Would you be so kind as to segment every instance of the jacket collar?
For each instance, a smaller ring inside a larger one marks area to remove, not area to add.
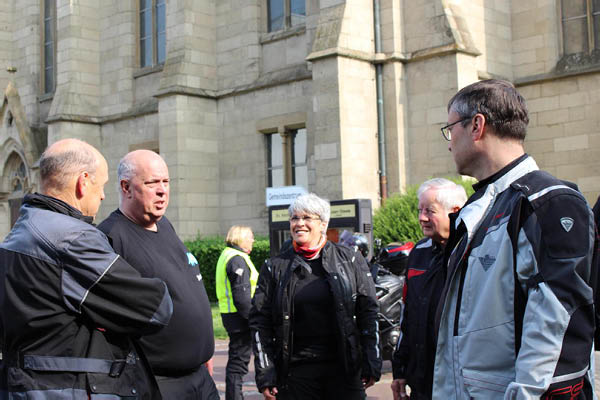
[[[38,193],[29,194],[24,197],[23,204],[36,208],[47,210],[70,216],[88,223],[92,224],[94,217],[90,216],[85,216],[78,210],[67,203],[56,198]]]
[[[504,191],[509,187],[511,183],[532,171],[539,169],[533,158],[526,154],[518,158],[490,177],[483,180],[473,187],[477,190],[469,199],[466,204],[460,211],[455,221],[455,228],[458,228],[461,222],[465,224],[469,240],[471,239],[473,234],[476,230],[493,203],[496,196]]]

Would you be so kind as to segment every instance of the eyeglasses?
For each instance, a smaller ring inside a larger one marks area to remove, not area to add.
[[[450,128],[456,124],[463,122],[472,118],[473,117],[466,117],[464,118],[449,124],[440,128],[443,136],[447,141],[451,141],[451,130]]]
[[[305,217],[293,216],[290,218],[290,222],[294,223],[298,223],[301,220],[305,222],[305,223],[309,223],[313,221],[317,221],[321,219],[319,217],[303,216]]]

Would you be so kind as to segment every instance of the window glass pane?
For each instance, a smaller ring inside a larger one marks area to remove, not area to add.
[[[160,64],[164,63],[166,56],[166,35],[163,31],[163,33],[159,33],[157,39],[157,63]]]
[[[152,5],[152,0],[140,0],[140,9],[141,11],[145,9],[150,9]]]
[[[586,18],[579,18],[577,19],[572,19],[567,21],[563,21],[563,30],[564,50],[565,54],[571,54],[583,52],[588,52],[588,43],[587,20]]]
[[[52,42],[53,38],[53,19],[46,19],[44,22],[44,42],[47,43]]]
[[[280,187],[285,185],[284,182],[284,173],[282,168],[281,167],[279,168],[270,170],[270,174],[269,183],[270,187]]]
[[[595,15],[593,19],[594,27],[594,35],[595,39],[594,46],[595,44],[595,49],[600,49],[600,15]]]
[[[141,39],[149,37],[152,33],[152,17],[151,10],[145,10],[140,13],[140,35]]]
[[[149,66],[153,65],[152,64],[152,43],[151,39],[142,39],[140,43],[140,63],[142,67]]]
[[[304,166],[298,166],[294,168],[294,185],[296,185],[304,187],[304,188],[308,189],[308,168],[305,164]]]
[[[44,17],[47,18],[51,18],[55,15],[53,15],[54,7],[54,2],[57,0],[45,0],[44,5]]]
[[[294,26],[300,24],[305,24],[305,14],[306,16],[305,7],[305,0],[290,0],[291,12],[291,25]]]
[[[164,0],[162,1],[157,1],[156,10],[156,19],[157,31],[158,33],[163,32],[165,31],[166,25],[166,7],[164,1]]]
[[[268,0],[268,21],[269,19],[268,30],[270,32],[275,31],[283,29],[284,13],[283,0]]]
[[[298,130],[294,136],[294,142],[293,146],[294,152],[294,165],[306,164],[306,153],[307,141],[306,130],[307,129],[303,128]]]
[[[51,67],[45,69],[44,74],[44,92],[47,93],[52,93],[54,90],[54,69]]]
[[[283,156],[282,139],[281,135],[277,134],[272,134],[268,136],[270,141],[269,144],[269,153],[270,157],[269,162],[269,167],[281,167],[283,164]]]
[[[157,63],[160,64],[164,63],[166,56],[166,6],[164,0],[157,0],[156,15],[157,39]]]
[[[562,12],[562,16],[563,20],[568,18],[586,16],[586,12],[587,6],[586,0],[562,0],[561,5]]]

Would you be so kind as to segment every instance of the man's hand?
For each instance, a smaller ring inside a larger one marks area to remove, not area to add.
[[[212,377],[213,375],[213,358],[210,358],[205,364],[210,376]]]
[[[393,394],[393,400],[403,400],[408,399],[408,397],[406,393],[406,380],[404,379],[394,379],[391,385],[391,389]]]
[[[262,393],[264,397],[265,400],[276,400],[276,396],[278,392],[277,388],[275,387],[271,387],[263,390]]]
[[[375,378],[371,377],[364,377],[362,378],[361,379],[363,384],[363,388],[366,389],[374,385],[375,382]]]

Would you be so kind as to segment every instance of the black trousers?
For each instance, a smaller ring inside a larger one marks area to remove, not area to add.
[[[332,362],[330,363],[313,363],[300,365],[291,367],[284,387],[278,387],[278,391],[277,400],[326,400],[333,399],[356,400],[362,400],[366,398],[366,394],[361,380],[359,374],[352,376],[346,376],[338,363]]]
[[[239,332],[228,332],[229,338],[228,360],[226,366],[226,400],[243,400],[243,395],[242,388],[244,375],[248,374],[248,366],[252,350],[251,332],[248,330]]]
[[[177,377],[155,376],[160,389],[163,400],[219,400],[219,395],[216,386],[205,365],[203,365],[192,373],[188,375]]]

